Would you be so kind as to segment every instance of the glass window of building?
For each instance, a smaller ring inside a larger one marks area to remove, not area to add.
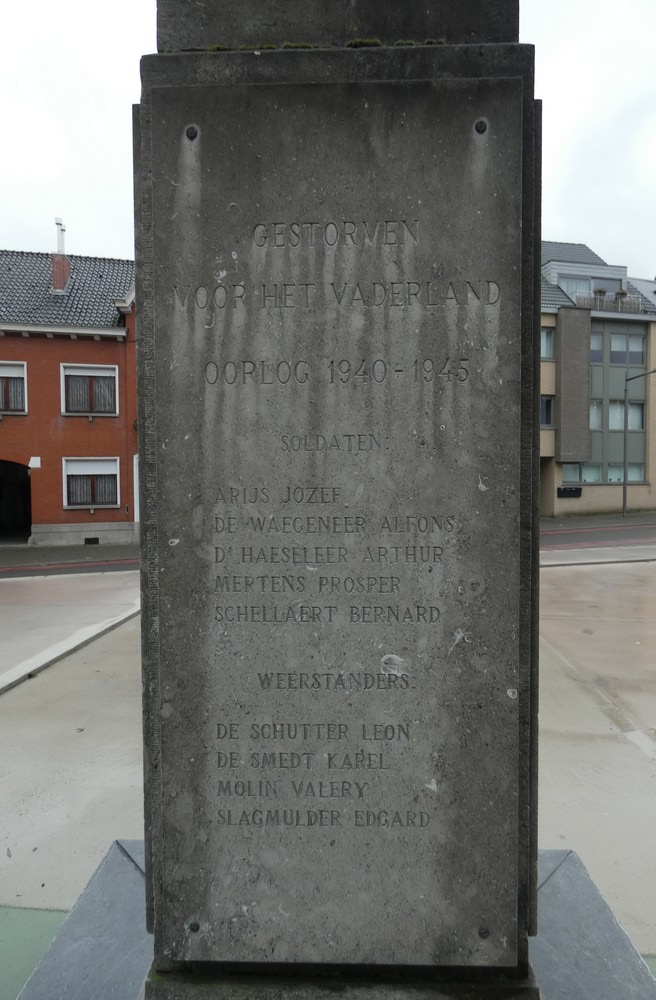
[[[562,475],[563,483],[579,483],[581,480],[579,463],[565,463],[562,467]]]
[[[603,430],[602,416],[603,412],[602,401],[601,399],[590,399],[590,421],[589,425],[591,430]]]
[[[645,364],[645,338],[641,335],[630,335],[628,338],[628,364],[636,366],[641,366]]]
[[[558,284],[563,291],[576,302],[577,295],[589,295],[591,290],[591,283],[590,278],[584,277],[558,275]]]
[[[540,419],[541,426],[545,427],[549,427],[553,426],[553,396],[541,396],[540,403],[541,404]]]
[[[636,431],[644,430],[644,402],[636,402],[630,401],[627,406],[628,412],[628,429]],[[614,431],[624,431],[624,401],[615,400],[611,400],[609,404],[609,430]]]
[[[629,402],[628,407],[628,429],[639,431],[644,430],[645,426],[644,417],[644,402]]]
[[[628,463],[627,468],[627,482],[644,482],[645,474],[645,468],[644,463]],[[624,483],[624,470],[623,465],[617,464],[609,464],[608,469],[608,482],[614,484]]]
[[[602,479],[602,464],[586,463],[581,464],[581,481],[585,483],[601,483]]]
[[[554,355],[554,332],[553,328],[543,327],[541,329],[541,359],[553,359]]]
[[[592,332],[590,340],[590,358],[591,362],[603,362],[603,334]]]
[[[627,358],[627,337],[623,334],[611,334],[610,339],[610,364],[626,364]]]

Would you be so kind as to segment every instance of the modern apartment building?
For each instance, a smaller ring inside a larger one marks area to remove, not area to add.
[[[648,298],[627,276],[626,267],[610,265],[585,245],[544,241],[542,247],[540,468],[541,472],[541,515],[552,516],[623,510],[656,509],[656,417],[652,404],[656,393],[656,298]]]
[[[57,254],[0,251],[0,539],[25,539],[35,544],[124,542],[135,540],[138,519],[134,288],[134,263],[129,261],[65,255],[62,225]]]

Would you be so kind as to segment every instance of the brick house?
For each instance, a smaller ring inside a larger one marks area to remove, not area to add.
[[[65,255],[62,226],[58,219],[59,234],[57,254],[0,251],[0,539],[24,539],[36,544],[127,542],[136,540],[138,525],[134,276],[133,261]]]

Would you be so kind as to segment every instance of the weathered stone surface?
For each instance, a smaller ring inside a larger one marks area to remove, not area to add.
[[[196,977],[192,975],[158,975],[152,972],[147,979],[143,995],[139,1000],[333,1000],[336,995],[342,1000],[541,1000],[540,990],[532,974],[520,982],[491,983],[437,982],[426,981],[421,984],[373,982],[361,983],[331,979],[328,983],[318,978],[296,981],[290,978],[274,980],[247,976],[218,976],[211,978]]]
[[[335,0],[328,4],[319,0],[285,0],[284,4],[267,0],[222,0],[197,0],[192,4],[178,0],[158,0],[158,50],[162,52],[182,50],[205,50],[219,46],[227,47],[296,44],[327,46],[342,46],[354,40],[375,40],[388,46],[405,41],[424,43],[427,39],[444,44],[517,42],[519,27],[519,0],[461,0],[456,5],[450,0],[427,0],[421,3],[400,3],[389,0]]]
[[[526,960],[529,846],[526,833],[530,630],[521,629],[520,594],[531,594],[531,560],[521,560],[520,536],[530,531],[530,457],[522,428],[531,422],[530,317],[521,321],[527,274],[521,191],[527,170],[524,56],[505,49],[495,76],[482,53],[471,55],[462,79],[450,79],[454,52],[376,54],[365,82],[350,80],[360,64],[355,57],[300,54],[280,86],[280,54],[177,57],[145,62],[142,118],[141,376],[143,391],[145,638],[150,863],[157,967],[183,962],[432,966],[517,970]]]

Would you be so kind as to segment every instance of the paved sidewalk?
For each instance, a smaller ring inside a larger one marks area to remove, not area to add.
[[[27,679],[138,613],[140,605],[139,572],[129,571],[71,575],[36,576],[0,579],[0,633],[3,637],[0,664],[0,693]]]
[[[656,510],[650,511],[629,511],[624,518],[621,513],[574,515],[555,517],[540,517],[540,530],[598,528],[614,526],[619,527],[628,527],[632,525],[654,525],[656,521]]]
[[[651,562],[656,561],[656,544],[642,545],[602,546],[540,550],[540,566],[565,566],[633,562]]]

